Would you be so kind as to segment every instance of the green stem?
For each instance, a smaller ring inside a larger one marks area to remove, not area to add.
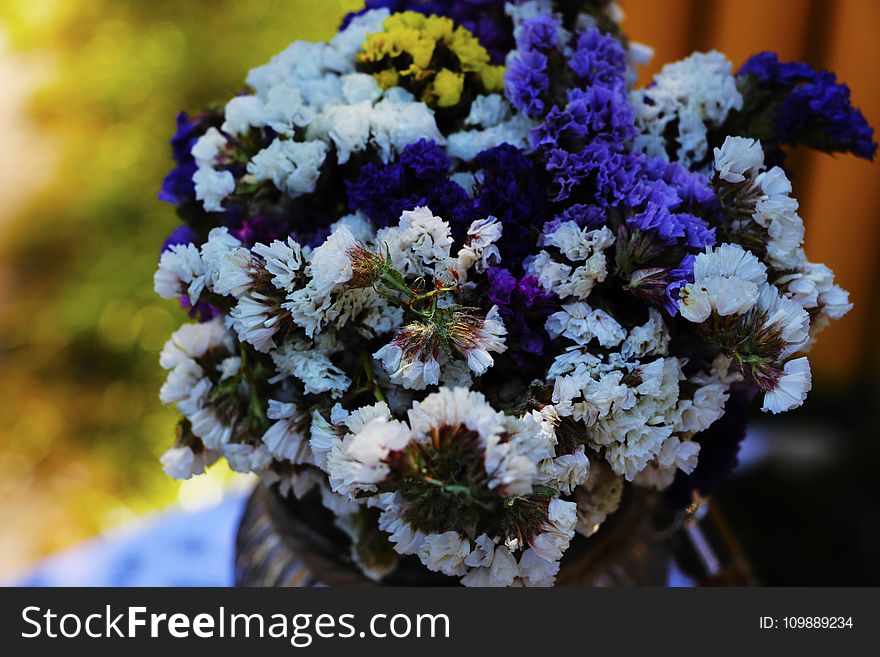
[[[360,359],[363,366],[368,381],[370,385],[369,386],[378,402],[385,402],[386,400],[380,388],[376,382],[372,364],[367,353],[362,350],[359,354]]]
[[[257,418],[264,427],[268,427],[269,422],[258,396],[256,387],[248,359],[248,350],[244,343],[240,343],[241,365],[249,390],[249,411],[251,415]]]

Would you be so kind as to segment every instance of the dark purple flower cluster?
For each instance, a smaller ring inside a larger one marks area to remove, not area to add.
[[[386,165],[371,163],[361,168],[357,179],[346,182],[349,210],[362,210],[377,227],[396,225],[402,212],[423,205],[450,222],[457,240],[463,241],[468,227],[474,219],[494,216],[503,224],[503,233],[498,245],[503,257],[521,261],[535,244],[537,234],[546,216],[546,201],[542,185],[535,184],[538,173],[533,162],[515,147],[505,144],[480,153],[474,161],[479,170],[473,198],[469,197],[463,188],[449,177],[451,162],[441,147],[432,141],[422,140],[406,147],[397,160]]]
[[[479,180],[474,193],[472,219],[495,216],[503,226],[502,236],[498,243],[501,254],[505,261],[521,262],[533,249],[539,232],[547,216],[547,201],[544,190],[544,185],[540,183],[539,172],[533,161],[520,150],[506,143],[478,154],[476,163],[480,170]]]
[[[804,63],[780,62],[776,53],[764,52],[753,56],[739,69],[738,76],[745,81],[746,107],[756,104],[766,105],[772,115],[776,142],[793,145],[802,144],[828,152],[849,152],[866,159],[873,160],[878,146],[873,137],[873,131],[861,111],[852,106],[849,88],[844,84],[838,83],[834,74],[828,71],[818,71]]]
[[[356,179],[345,182],[350,211],[361,210],[379,227],[397,225],[402,212],[421,206],[426,206],[458,227],[467,223],[471,215],[471,201],[464,189],[449,178],[451,162],[444,150],[433,141],[422,139],[405,148],[397,160],[388,164],[370,163],[362,167]]]
[[[558,309],[558,300],[555,295],[543,289],[535,276],[528,275],[518,279],[506,268],[494,267],[487,271],[489,285],[488,294],[490,301],[498,307],[508,332],[507,344],[514,361],[520,366],[526,366],[530,359],[544,354],[549,343],[549,337],[543,327],[547,317]]]
[[[532,146],[540,150],[556,187],[555,201],[562,201],[585,193],[601,204],[611,206],[619,204],[634,186],[636,163],[626,154],[625,143],[635,135],[633,112],[624,95],[600,86],[592,86],[585,90],[573,89],[568,93],[568,102],[564,109],[556,106],[548,113],[543,123],[531,133]]]
[[[489,53],[494,64],[503,63],[505,55],[513,46],[512,25],[504,10],[505,0],[366,0],[363,10],[346,14],[339,29],[344,29],[354,17],[360,15],[369,10],[388,8],[391,12],[414,11],[427,15],[434,14],[449,17],[473,33]]]

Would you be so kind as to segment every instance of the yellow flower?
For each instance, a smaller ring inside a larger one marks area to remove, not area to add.
[[[504,67],[490,65],[490,55],[470,31],[461,26],[456,27],[451,19],[434,15],[426,16],[417,12],[408,11],[393,14],[383,22],[384,31],[368,35],[357,61],[371,65],[365,68],[371,72],[383,90],[399,84],[420,97],[422,101],[439,108],[453,107],[460,102],[465,86],[469,85],[479,92],[497,92],[503,89]],[[438,47],[443,54],[437,57]]]
[[[436,42],[448,43],[452,40],[454,24],[452,20],[448,18],[432,15],[426,19],[424,27],[426,34]]]
[[[505,67],[500,65],[498,66],[493,66],[489,65],[481,69],[479,73],[481,82],[485,91],[490,92],[502,92],[504,88],[504,81]]]
[[[436,99],[436,106],[441,108],[455,106],[460,100],[464,85],[464,75],[460,73],[456,73],[444,68],[435,75],[433,84],[428,94]]]
[[[383,89],[387,89],[396,86],[399,80],[399,73],[394,69],[387,69],[374,74],[374,77],[378,85]]]
[[[460,61],[462,70],[466,72],[475,72],[488,65],[490,60],[489,54],[474,36],[466,28],[459,26],[455,31],[449,47],[456,54]]]
[[[426,17],[421,13],[413,11],[405,11],[392,14],[383,23],[384,29],[389,32],[394,30],[410,28],[420,30],[424,28]]]

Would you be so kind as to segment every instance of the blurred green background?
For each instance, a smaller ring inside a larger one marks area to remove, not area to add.
[[[185,314],[152,293],[152,277],[162,242],[177,222],[173,209],[154,198],[171,163],[168,143],[177,113],[237,94],[246,73],[297,38],[324,39],[332,35],[341,16],[359,3],[263,0],[198,2],[95,0],[1,0],[0,7],[0,71],[7,136],[0,143],[3,188],[0,194],[0,468],[0,578],[18,571],[28,562],[179,498],[186,507],[216,500],[226,474],[219,468],[182,486],[166,478],[156,460],[173,439],[174,414],[160,406],[157,395],[163,376],[157,365],[157,352]]]

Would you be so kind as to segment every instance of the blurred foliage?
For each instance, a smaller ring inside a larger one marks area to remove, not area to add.
[[[61,157],[57,173],[19,216],[8,220],[0,254],[5,293],[0,311],[0,521],[21,554],[0,554],[1,563],[41,556],[175,498],[180,485],[167,479],[156,460],[173,439],[174,413],[161,407],[157,397],[163,374],[157,364],[158,350],[185,316],[182,310],[152,294],[152,279],[161,243],[177,222],[173,209],[154,198],[171,163],[168,141],[179,109],[195,109],[238,93],[248,69],[263,62],[296,38],[323,39],[330,37],[343,14],[359,3],[318,0],[180,1],[99,0],[4,0],[0,5],[0,21],[16,51],[39,54],[51,61],[52,78],[34,97],[31,107],[36,124],[56,142]]]

